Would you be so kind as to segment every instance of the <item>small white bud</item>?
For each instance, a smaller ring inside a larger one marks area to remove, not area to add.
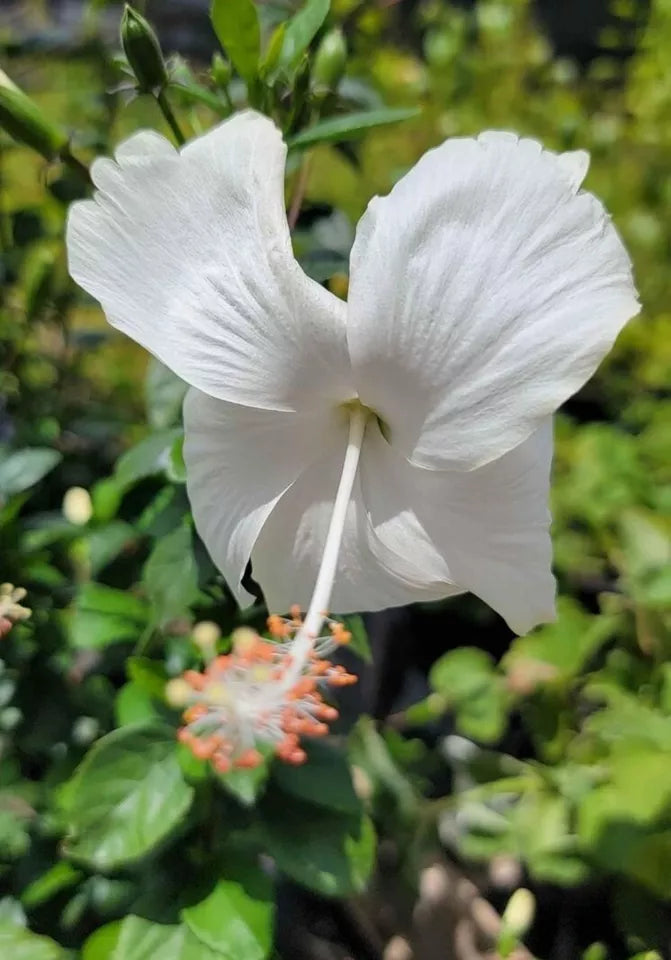
[[[192,642],[205,654],[214,654],[216,645],[221,636],[221,631],[218,625],[211,621],[200,621],[194,625],[192,633]]]
[[[78,526],[83,526],[87,524],[91,517],[93,512],[92,502],[89,492],[85,489],[81,487],[71,487],[66,493],[63,500],[62,509],[64,517],[71,523]]]
[[[502,915],[502,924],[504,929],[518,938],[522,937],[530,928],[535,915],[536,902],[533,894],[527,888],[518,888],[511,896]]]
[[[166,685],[164,693],[166,702],[172,707],[180,709],[186,706],[190,701],[192,693],[192,689],[185,679],[179,678],[173,678]]]

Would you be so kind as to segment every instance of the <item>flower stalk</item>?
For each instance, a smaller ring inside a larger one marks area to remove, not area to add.
[[[341,623],[330,619],[327,614],[334,583],[348,508],[357,472],[369,412],[359,404],[351,406],[348,442],[318,574],[306,617],[302,620],[299,608],[292,610],[290,619],[271,614],[267,625],[272,638],[269,642],[247,627],[235,631],[231,653],[218,657],[213,649],[204,672],[186,671],[182,680],[170,682],[169,702],[186,707],[179,738],[199,759],[208,760],[217,771],[224,774],[233,767],[246,768],[258,766],[264,759],[263,747],[270,747],[279,758],[290,764],[302,764],[307,757],[299,738],[324,736],[339,712],[324,700],[323,688],[349,685],[357,680],[341,666],[326,659],[336,648],[350,641],[351,636]]]
[[[305,620],[294,641],[292,652],[294,659],[294,665],[290,679],[299,675],[326,618],[333,588],[347,511],[358,468],[366,425],[369,414],[365,408],[357,404],[350,411],[349,436],[342,471],[316,582]]]

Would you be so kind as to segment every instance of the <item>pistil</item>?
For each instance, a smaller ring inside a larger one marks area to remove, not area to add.
[[[324,736],[339,712],[324,701],[323,689],[347,685],[357,680],[342,667],[325,658],[335,649],[349,641],[350,635],[343,625],[327,616],[349,504],[359,464],[365,430],[370,411],[354,403],[349,408],[349,438],[313,595],[304,621],[298,608],[291,611],[289,619],[272,614],[267,621],[272,640],[266,640],[246,627],[234,632],[231,653],[219,657],[213,652],[204,671],[187,671],[182,680],[172,681],[171,702],[186,707],[180,739],[198,758],[210,761],[215,769],[224,773],[232,767],[252,767],[262,763],[268,747],[283,761],[298,765],[308,757],[300,744],[300,737]]]

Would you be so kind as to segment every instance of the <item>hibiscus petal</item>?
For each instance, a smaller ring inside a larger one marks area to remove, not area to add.
[[[363,498],[377,535],[390,548],[401,553],[419,549],[418,529],[431,541],[434,552],[442,557],[449,578],[477,595],[504,617],[513,631],[523,634],[534,626],[554,619],[555,582],[551,572],[552,548],[549,532],[550,519],[548,503],[552,449],[552,426],[549,418],[530,438],[498,460],[470,472],[427,470],[405,462],[379,434],[367,436],[368,458],[362,469]],[[379,482],[380,476],[394,478],[393,484]],[[435,571],[440,572],[434,556],[431,563]],[[425,545],[424,554],[427,561],[431,555]]]
[[[161,135],[141,130],[118,148],[115,160],[96,160],[91,171],[98,191],[94,199],[73,204],[68,221],[67,240],[70,271],[76,281],[102,303],[109,322],[142,344],[182,378],[212,396],[240,404],[278,410],[308,409],[316,398],[345,400],[353,395],[344,328],[345,305],[303,273],[293,256],[284,207],[283,183],[286,148],[276,127],[266,118],[250,111],[237,115],[177,151]]]
[[[228,585],[240,603],[248,603],[253,599],[241,585],[241,580],[260,529],[279,498],[305,468],[332,445],[340,447],[344,417],[336,411],[317,411],[307,414],[255,409],[212,398],[193,388],[188,391],[184,406],[185,437],[184,454],[187,471],[187,489],[197,529],[213,560],[222,572]],[[286,555],[279,562],[286,563]]]
[[[405,495],[405,489],[399,490],[395,476],[378,472],[384,465],[373,452],[370,436],[379,432],[374,424],[369,424],[364,441],[360,468],[349,503],[330,609],[340,614],[360,610],[373,611],[420,601],[436,600],[464,590],[451,583],[445,562],[419,525],[394,494]],[[347,428],[343,423],[339,442],[331,453],[314,462],[279,499],[266,520],[252,552],[253,573],[262,588],[270,609],[283,613],[295,602],[305,610],[309,604],[322,555],[347,442]],[[362,492],[364,481],[384,492],[379,503],[393,503],[394,517],[384,516],[384,510],[377,511],[384,538],[379,536],[368,514]]]
[[[576,191],[587,167],[584,153],[556,156],[532,141],[490,131],[477,139],[452,139],[425,155],[385,199],[375,198],[359,224],[352,253],[347,332],[355,381],[361,399],[386,422],[391,443],[413,462],[434,469],[472,469],[493,460],[519,444],[592,374],[624,323],[639,311],[628,256],[603,207],[591,194]]]

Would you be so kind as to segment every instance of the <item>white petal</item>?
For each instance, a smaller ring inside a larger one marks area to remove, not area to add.
[[[344,331],[344,304],[304,275],[293,256],[285,213],[283,188],[286,147],[272,122],[250,111],[235,116],[176,152],[163,137],[143,130],[118,147],[115,160],[98,160],[91,173],[98,190],[95,199],[74,204],[69,215],[67,238],[70,271],[75,280],[101,302],[110,322],[146,347],[184,380],[215,397],[242,404],[276,410],[308,409],[316,396],[341,401],[353,394]]]
[[[396,476],[380,474],[375,448],[369,437],[380,432],[370,423],[364,441],[361,465],[349,505],[330,609],[339,614],[355,611],[372,611],[424,600],[436,600],[463,590],[450,582],[447,566],[416,521],[397,497]],[[295,602],[305,609],[309,604],[322,555],[347,441],[347,430],[343,423],[338,448],[306,470],[279,500],[268,517],[252,552],[253,575],[263,589],[269,609],[283,613]],[[382,492],[376,516],[383,537],[378,535],[364,504],[362,489],[367,484],[380,485]]]
[[[363,474],[364,499],[377,535],[397,551],[412,552],[419,540],[414,532],[419,528],[432,543],[434,556],[431,561],[434,570],[439,571],[435,555],[441,556],[449,578],[477,595],[503,616],[514,631],[522,634],[537,624],[554,619],[555,582],[551,572],[552,548],[549,533],[550,517],[548,507],[549,484],[552,453],[552,426],[549,420],[525,442],[496,461],[470,472],[428,470],[408,464],[378,435],[369,438],[377,476]],[[380,482],[380,476],[395,478],[393,492],[388,484]],[[407,540],[398,534],[401,522],[408,528]],[[394,542],[389,541],[389,530],[394,531]],[[424,557],[431,557],[425,544]]]
[[[187,488],[197,529],[211,556],[239,601],[244,604],[252,599],[240,583],[259,532],[274,505],[296,478],[317,457],[322,456],[332,442],[337,449],[341,440],[341,414],[334,412],[303,414],[255,409],[212,398],[193,388],[187,394],[184,406],[185,438],[184,453],[187,470]]]
[[[429,467],[469,469],[483,465],[517,446],[592,374],[626,320],[639,311],[628,256],[603,207],[592,195],[576,191],[586,166],[584,154],[559,158],[531,140],[519,140],[511,134],[488,133],[477,139],[453,139],[425,155],[385,198],[373,200],[359,225],[351,259],[347,333],[356,386],[361,399],[387,423],[392,444],[415,463]]]

